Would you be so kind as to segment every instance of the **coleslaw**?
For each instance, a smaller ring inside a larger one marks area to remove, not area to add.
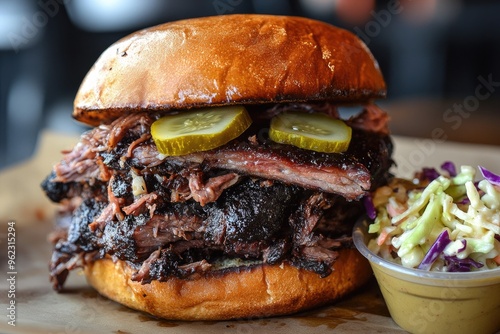
[[[433,168],[425,168],[417,174],[413,181],[395,178],[389,185],[379,188],[369,197],[365,198],[368,216],[372,219],[368,232],[375,237],[368,242],[368,249],[387,260],[409,267],[432,271],[453,272],[462,272],[493,269],[500,267],[500,176],[482,167],[478,167],[482,175],[482,180],[476,181],[476,169],[470,166],[461,166],[458,172],[453,163],[445,162],[441,167],[441,173]]]

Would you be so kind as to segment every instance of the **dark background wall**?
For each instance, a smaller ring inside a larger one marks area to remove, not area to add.
[[[86,128],[71,119],[72,100],[84,75],[102,51],[119,38],[138,29],[163,22],[190,17],[239,13],[265,13],[306,16],[326,21],[351,30],[364,40],[378,60],[388,83],[388,103],[401,101],[450,100],[464,101],[464,97],[474,95],[476,87],[484,80],[491,82],[491,94],[488,98],[488,113],[496,113],[500,94],[500,3],[495,1],[425,0],[377,1],[369,0],[144,0],[0,0],[0,169],[26,159],[33,153],[39,133],[44,129],[77,134]],[[404,133],[406,128],[400,126],[397,131]]]

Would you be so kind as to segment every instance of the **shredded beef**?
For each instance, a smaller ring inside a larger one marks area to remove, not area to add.
[[[112,179],[111,184],[111,188],[114,195],[114,196],[118,198],[125,197],[131,194],[132,190],[131,187],[131,183],[130,176],[128,175],[124,175],[116,174],[114,178]]]
[[[189,264],[179,265],[185,257],[189,257],[189,254],[178,254],[170,249],[163,249],[161,250],[157,250],[153,257],[145,261],[145,266],[141,267],[137,274],[132,277],[132,280],[141,282],[144,284],[149,283],[153,280],[164,281],[172,276],[181,277],[187,277],[197,272],[204,272],[210,268],[210,264],[201,256],[197,254],[196,259],[201,258],[200,260],[192,260]]]
[[[175,166],[183,163],[187,165],[202,164],[211,168],[223,169],[251,175],[265,179],[277,180],[289,184],[294,184],[304,188],[338,194],[350,200],[358,199],[365,195],[372,187],[376,186],[379,179],[384,176],[392,162],[389,158],[392,148],[389,138],[379,134],[353,129],[352,140],[348,150],[344,153],[330,154],[299,149],[294,146],[276,143],[265,139],[255,143],[255,137],[249,134],[249,140],[236,140],[224,146],[208,151],[194,153],[179,157],[164,157],[164,164]]]
[[[49,267],[53,285],[56,290],[61,290],[70,270],[80,267],[84,264],[85,254],[94,254],[97,249],[96,244],[97,236],[92,233],[88,228],[88,222],[92,220],[104,206],[104,203],[91,200],[86,200],[72,213],[71,220],[68,230],[64,239],[60,229],[57,230],[59,237],[54,239],[54,248]]]
[[[338,112],[333,105],[294,104],[270,108],[255,119],[254,125],[241,137],[217,149],[175,157],[167,157],[158,153],[149,133],[150,124],[159,116],[139,113],[125,116],[108,125],[102,125],[83,134],[80,141],[73,150],[66,153],[62,160],[41,185],[51,200],[62,203],[70,222],[53,238],[54,250],[50,265],[52,281],[56,289],[61,289],[69,271],[101,258],[110,257],[126,261],[136,270],[132,279],[146,284],[154,280],[165,280],[172,276],[185,278],[210,272],[221,259],[234,259],[273,264],[287,262],[297,267],[313,271],[324,277],[330,274],[339,249],[353,246],[349,236],[353,223],[362,210],[359,200],[369,189],[385,183],[390,176],[392,145],[389,137],[383,132],[384,118],[378,109],[367,111],[362,117],[374,120],[370,129],[357,129],[360,118],[347,121],[354,126],[352,142],[347,152],[340,154],[329,154],[300,150],[292,146],[274,143],[261,132],[272,115],[288,109],[299,109],[309,112],[324,112],[336,117]]]
[[[203,206],[208,203],[213,202],[221,195],[224,190],[236,184],[239,178],[239,175],[235,173],[228,173],[223,175],[217,176],[210,178],[205,182],[203,180],[203,173],[201,172],[191,174],[189,181],[189,186],[192,198]]]
[[[41,185],[47,195],[51,201],[55,202],[59,202],[66,198],[69,198],[74,196],[81,192],[80,184],[73,182],[63,183],[65,182],[53,182],[56,176],[54,170],[44,180]]]
[[[152,251],[175,242],[185,240],[185,241],[202,240],[204,235],[205,227],[206,214],[200,206],[194,203],[188,204],[173,204],[168,210],[164,210],[161,214],[156,214],[143,225],[138,226],[134,231],[133,238],[135,242],[136,250],[139,259]]]
[[[282,239],[276,241],[263,250],[263,255],[262,253],[264,263],[275,264],[281,263],[287,256],[292,246],[290,240],[286,239]]]
[[[328,275],[332,264],[336,257],[335,249],[343,247],[344,243],[334,241],[343,235],[331,233],[325,238],[320,230],[313,236],[314,227],[329,207],[325,203],[332,202],[335,197],[326,199],[310,191],[274,182],[270,183],[247,179],[225,193],[215,203],[203,207],[194,201],[186,203],[174,203],[151,216],[147,212],[136,215],[126,215],[122,221],[112,220],[93,231],[88,226],[105,212],[108,206],[104,203],[86,201],[75,211],[66,240],[60,240],[55,247],[51,269],[55,287],[60,289],[68,272],[61,269],[66,263],[74,268],[85,263],[82,259],[83,254],[94,252],[100,259],[108,255],[131,263],[139,269],[133,279],[146,283],[153,279],[164,280],[170,276],[185,277],[212,268],[205,262],[209,259],[222,255],[247,259],[259,260],[265,263],[275,264],[285,260],[304,268],[313,268],[321,275]]]
[[[240,241],[246,242],[261,241],[270,241],[283,227],[288,225],[288,217],[298,201],[298,196],[300,191],[297,187],[287,186],[280,183],[274,183],[269,186],[263,185],[258,181],[248,180],[227,190],[223,195],[220,201],[215,202],[208,208],[209,216],[207,222],[206,239],[216,244]]]
[[[61,244],[58,248],[64,251],[68,247],[76,246],[80,250],[87,252],[93,251],[98,249],[97,242],[97,235],[88,228],[88,224],[94,220],[98,213],[102,211],[106,204],[102,202],[97,202],[90,199],[83,202],[75,211],[72,216],[71,224],[69,227],[67,241]]]
[[[222,169],[255,176],[266,179],[273,179],[311,189],[336,193],[348,199],[359,199],[374,186],[372,182],[388,176],[379,174],[386,174],[392,162],[390,158],[392,147],[389,137],[380,133],[354,129],[353,136],[349,149],[341,154],[330,154],[298,149],[290,145],[279,144],[268,140],[263,140],[256,146],[252,141],[237,139],[228,144],[209,151],[194,153],[178,157],[160,156],[151,138],[141,141],[130,153],[128,147],[143,135],[139,131],[155,120],[149,116],[132,115],[123,117],[141,121],[136,130],[118,135],[117,130],[125,131],[120,126],[131,123],[131,121],[119,120],[107,127],[99,127],[84,135],[82,141],[55,169],[58,181],[69,182],[101,177],[103,173],[95,161],[102,161],[103,165],[118,170],[133,167],[140,169],[153,168],[161,164],[169,174],[201,165],[210,169]],[[98,141],[111,136],[115,139],[102,143]],[[116,137],[122,138],[122,142],[116,143]],[[253,135],[248,133],[244,137],[248,138]],[[108,135],[103,134],[104,129],[108,131]],[[79,172],[74,172],[75,167]]]
[[[60,203],[67,199],[78,197],[84,197],[84,199],[89,199],[91,198],[97,201],[103,201],[107,200],[106,193],[106,183],[95,179],[92,183],[70,182],[57,182],[54,171],[44,179],[41,185],[49,199],[54,202]]]

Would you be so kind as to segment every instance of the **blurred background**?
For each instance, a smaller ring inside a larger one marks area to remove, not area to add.
[[[86,129],[71,118],[72,102],[81,80],[102,51],[114,41],[138,29],[168,21],[191,17],[240,13],[262,13],[304,16],[319,19],[345,28],[357,34],[368,46],[378,60],[388,85],[388,99],[377,103],[390,112],[393,133],[424,138],[440,139],[500,146],[500,2],[480,0],[394,0],[386,1],[364,0],[137,0],[0,0],[0,169],[27,159],[34,153],[40,131],[48,130],[77,135]]]

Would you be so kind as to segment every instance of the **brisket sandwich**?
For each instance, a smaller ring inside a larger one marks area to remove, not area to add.
[[[352,224],[364,211],[362,198],[371,190],[386,183],[390,177],[392,145],[387,126],[388,116],[372,102],[386,95],[385,84],[377,63],[368,49],[355,35],[327,24],[305,18],[258,15],[230,15],[176,21],[139,31],[116,42],[103,53],[85,77],[74,102],[73,118],[93,127],[81,135],[79,144],[65,154],[41,185],[48,197],[59,204],[58,225],[51,237],[54,246],[50,266],[51,281],[56,290],[61,290],[69,272],[82,267],[89,283],[101,294],[130,307],[164,318],[185,320],[244,318],[288,314],[332,302],[361,286],[371,275],[369,264],[354,248],[351,239]],[[230,107],[244,109],[250,121],[238,136],[216,147],[169,155],[160,150],[150,127],[163,117],[210,110],[221,117]],[[359,105],[361,112],[341,120],[351,131],[348,145],[338,152],[324,152],[270,139],[271,119],[293,112],[308,117],[320,114],[331,119],[340,119],[338,108],[343,105]]]

